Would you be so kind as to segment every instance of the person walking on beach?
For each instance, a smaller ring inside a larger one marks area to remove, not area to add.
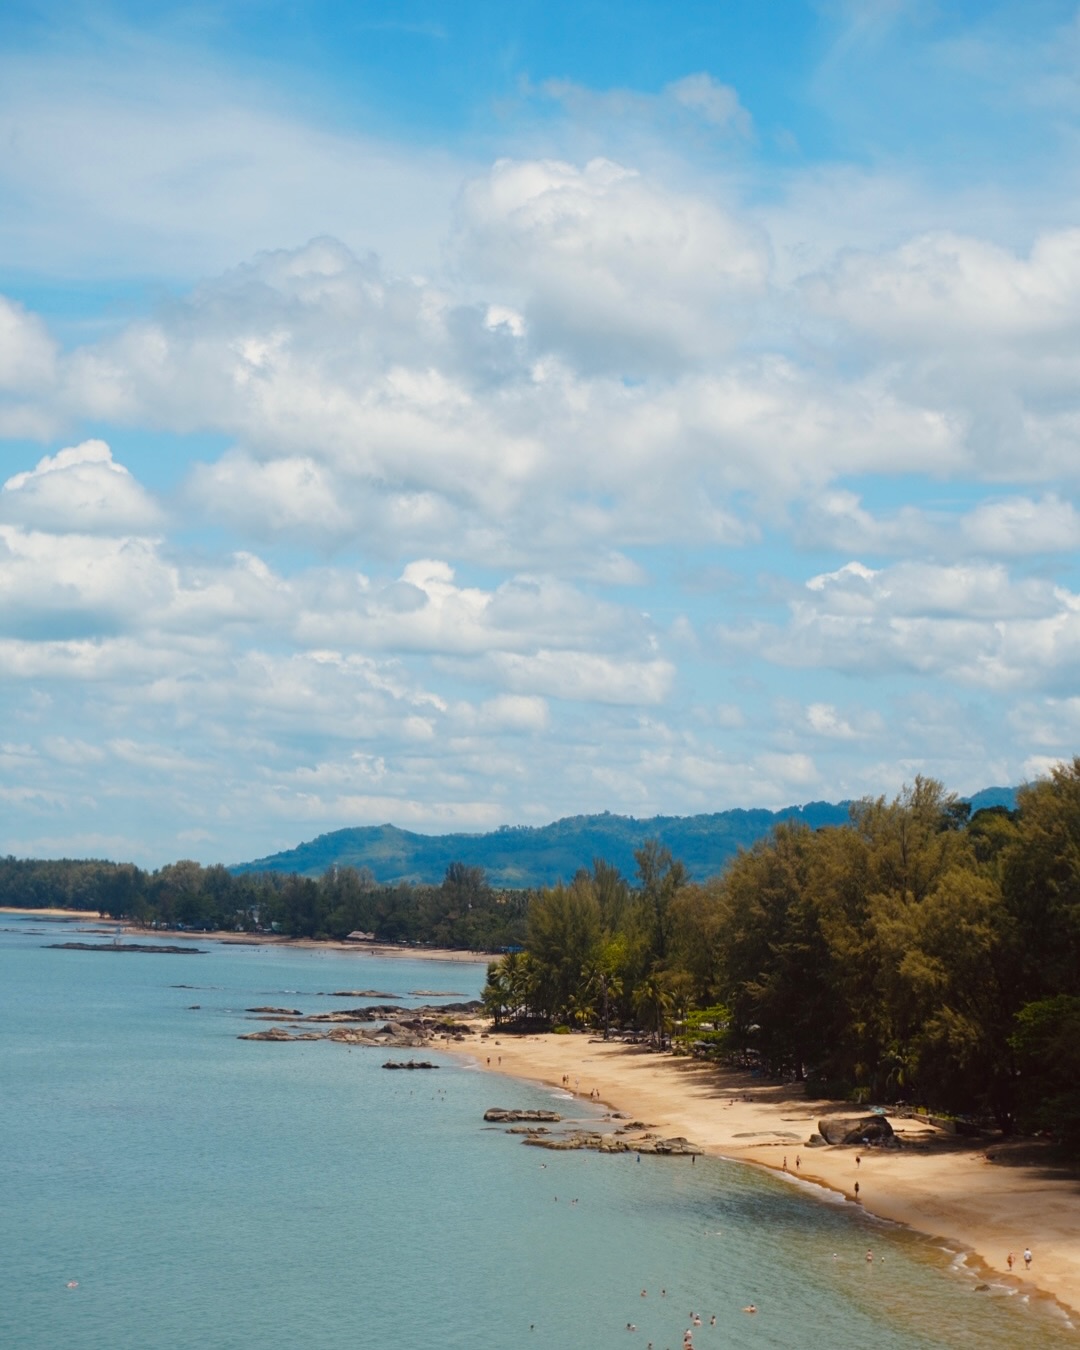
[[[854,1184],[854,1193],[855,1201],[859,1202],[860,1185],[857,1180]]]
[[[1007,1257],[1007,1266],[1011,1273],[1014,1263],[1014,1254],[1010,1251]]]
[[[1032,1254],[1030,1248],[1026,1247],[1023,1254],[1026,1269],[1030,1269],[1032,1258]]]

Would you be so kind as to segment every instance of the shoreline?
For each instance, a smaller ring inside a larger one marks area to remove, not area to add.
[[[103,917],[97,912],[54,908],[25,908],[0,905],[0,915],[23,915],[46,920],[80,921],[108,926],[109,930],[135,937],[166,937],[171,941],[209,941],[235,945],[280,947],[396,958],[428,959],[454,963],[486,963],[498,959],[499,954],[376,942],[351,942],[329,939],[295,938],[279,934],[238,932],[226,930],[197,931],[148,928],[128,920]]]
[[[821,1117],[867,1114],[850,1103],[808,1100],[797,1085],[777,1085],[738,1070],[576,1034],[507,1034],[491,1031],[482,1046],[446,1046],[450,1053],[476,1060],[483,1071],[553,1087],[582,1099],[600,1103],[666,1135],[685,1135],[711,1156],[766,1168],[838,1194],[876,1217],[899,1224],[963,1252],[982,1280],[989,1278],[1026,1296],[1051,1299],[1071,1322],[1080,1320],[1080,1174],[1053,1161],[1030,1140],[971,1140],[945,1134],[922,1119],[888,1118],[905,1146],[899,1150],[806,1144]],[[1025,1246],[1035,1255],[1031,1269],[1025,1271],[1022,1256]],[[1010,1251],[1016,1256],[1012,1274],[1004,1260]]]

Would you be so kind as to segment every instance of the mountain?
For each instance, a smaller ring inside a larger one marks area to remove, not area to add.
[[[685,817],[655,817],[643,820],[606,813],[566,818],[542,827],[502,827],[489,833],[430,836],[401,830],[392,825],[343,829],[317,837],[292,849],[231,868],[232,872],[275,871],[317,876],[332,866],[367,867],[380,883],[439,883],[451,862],[483,867],[495,887],[525,888],[569,881],[580,867],[590,867],[594,858],[602,858],[632,878],[635,871],[634,850],[648,839],[657,839],[699,879],[718,872],[739,847],[748,847],[781,820],[797,819],[814,828],[845,822],[849,804],[817,802],[778,811],[736,809],[714,814]]]
[[[635,875],[634,851],[650,838],[660,841],[699,880],[718,873],[740,847],[749,847],[782,820],[798,820],[813,828],[846,823],[851,802],[816,802],[780,810],[740,809],[686,817],[659,816],[641,820],[607,813],[569,817],[541,827],[505,826],[489,833],[428,835],[404,831],[392,825],[348,828],[325,834],[292,849],[230,868],[231,872],[279,872],[318,876],[333,866],[368,868],[380,884],[441,882],[447,868],[453,861],[484,868],[492,886],[519,890],[567,881],[598,857],[615,866],[629,879]],[[974,810],[1000,805],[1015,807],[1015,788],[988,788],[969,799]]]

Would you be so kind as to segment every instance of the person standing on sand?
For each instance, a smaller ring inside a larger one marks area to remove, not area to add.
[[[1032,1254],[1030,1248],[1026,1247],[1023,1254],[1026,1269],[1030,1269],[1032,1258]]]
[[[1010,1251],[1006,1259],[1008,1268],[1011,1273],[1014,1263],[1014,1254]]]
[[[858,1153],[855,1157],[855,1164],[858,1169],[861,1165],[861,1157]]]
[[[854,1184],[854,1193],[855,1201],[858,1202],[859,1200],[860,1189],[860,1185],[857,1180]]]

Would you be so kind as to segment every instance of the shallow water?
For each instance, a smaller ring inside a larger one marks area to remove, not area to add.
[[[42,949],[72,929],[3,915],[0,937],[0,1120],[5,1176],[0,1198],[0,1345],[22,1348],[288,1350],[309,1346],[533,1347],[537,1350],[680,1345],[691,1308],[704,1316],[695,1345],[799,1347],[1053,1347],[1078,1343],[1055,1309],[998,1291],[982,1292],[952,1252],[794,1182],[729,1163],[540,1152],[480,1120],[487,1105],[551,1106],[553,1090],[495,1079],[443,1054],[437,1074],[384,1073],[380,1051],[323,1043],[241,1043],[246,1007],[269,1002],[319,1012],[333,1007],[332,989],[443,990],[473,998],[483,981],[483,966],[206,943],[207,955],[113,955]],[[589,1108],[565,1099],[559,1109],[586,1117]]]

